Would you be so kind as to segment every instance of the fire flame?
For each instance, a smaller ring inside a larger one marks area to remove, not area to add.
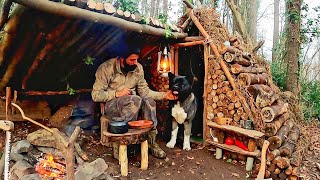
[[[54,178],[56,180],[62,180],[63,177],[65,173],[65,166],[61,164],[54,161],[54,157],[51,155],[49,154],[44,157],[46,158],[40,158],[39,162],[36,164],[36,168],[35,168],[38,173],[39,174],[44,177]]]

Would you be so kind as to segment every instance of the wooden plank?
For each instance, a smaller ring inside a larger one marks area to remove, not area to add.
[[[264,133],[258,131],[245,129],[234,126],[228,125],[220,125],[214,122],[211,122],[211,121],[207,123],[208,125],[209,126],[213,128],[217,128],[225,131],[229,131],[241,134],[242,135],[256,139],[259,139],[264,136]]]
[[[261,152],[257,151],[252,152],[246,151],[234,145],[231,145],[221,144],[217,142],[215,142],[211,140],[207,140],[206,142],[219,148],[230,151],[236,153],[241,154],[246,156],[250,156],[257,157],[261,154],[259,153]]]
[[[103,131],[103,134],[109,137],[120,137],[129,136],[141,134],[149,131],[152,128],[145,128],[143,129],[128,129],[130,130],[126,133],[122,134],[114,134],[107,131]]]
[[[207,128],[208,130],[207,123],[208,122],[207,115],[207,95],[208,97],[207,87],[205,87],[204,90],[203,96],[204,102],[203,100],[204,105],[203,120],[203,139],[204,145],[206,145],[207,135]],[[204,57],[205,73],[204,82],[205,86],[207,85],[208,71],[208,63],[209,49],[208,45],[205,45],[204,48]]]

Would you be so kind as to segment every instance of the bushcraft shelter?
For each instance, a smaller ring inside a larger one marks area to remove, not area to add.
[[[172,35],[168,36],[165,26],[156,19],[150,18],[149,24],[143,24],[138,14],[110,10],[110,5],[95,3],[91,4],[83,0],[57,2],[41,0],[12,0],[17,3],[4,28],[4,34],[0,46],[0,88],[5,96],[9,93],[11,98],[21,106],[29,116],[35,119],[51,118],[72,99],[80,100],[83,93],[89,97],[95,78],[94,74],[99,65],[108,59],[117,56],[125,45],[130,43],[142,48],[142,53],[140,62],[144,67],[146,79],[152,89],[165,92],[168,88],[168,78],[160,75],[156,69],[159,51],[163,51],[164,46],[169,47],[175,74],[185,75],[193,87],[194,92],[199,102],[198,112],[193,125],[193,135],[202,137],[205,145],[216,147],[217,153],[224,149],[224,155],[237,159],[247,159],[248,165],[247,169],[251,171],[250,162],[250,157],[260,157],[260,150],[263,144],[263,140],[268,139],[270,143],[269,149],[278,157],[276,164],[281,172],[298,165],[294,155],[294,147],[299,135],[299,130],[294,124],[295,116],[293,108],[296,103],[289,93],[282,93],[272,81],[269,67],[262,58],[255,53],[263,45],[262,41],[256,45],[246,44],[239,34],[231,35],[219,20],[219,16],[213,9],[199,8],[192,10],[193,6],[188,4],[188,14],[181,18],[178,27],[171,25]],[[170,137],[171,116],[168,107],[169,102],[158,102],[158,108],[159,130],[166,140]],[[245,147],[224,144],[228,136],[236,139],[242,143]],[[4,120],[5,108],[4,101],[1,101],[0,116]],[[21,119],[20,115],[13,113],[8,119],[13,120]],[[270,170],[264,177],[279,176]],[[271,157],[268,167],[275,163]],[[75,95],[68,95],[74,91]],[[7,87],[12,87],[5,92]]]

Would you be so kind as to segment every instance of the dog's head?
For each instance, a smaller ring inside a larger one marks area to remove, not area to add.
[[[179,76],[181,75],[176,76],[170,72],[169,73],[169,88],[173,93],[174,95],[178,96],[178,100],[184,99],[184,98],[188,97],[191,93],[191,87],[185,76]]]

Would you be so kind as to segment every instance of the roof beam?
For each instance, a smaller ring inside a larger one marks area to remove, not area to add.
[[[77,18],[102,24],[111,25],[124,29],[141,33],[159,36],[165,36],[167,30],[163,29],[157,28],[147,25],[144,25],[132,22],[119,18],[87,10],[72,6],[67,5],[60,3],[53,2],[46,0],[12,0],[15,2],[30,8],[35,9],[46,12],[65,17],[72,18]],[[175,39],[187,37],[187,33],[172,32],[173,36],[170,38],[175,38]]]

